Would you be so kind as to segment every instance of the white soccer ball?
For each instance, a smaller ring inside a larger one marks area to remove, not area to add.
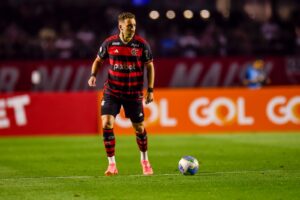
[[[185,156],[181,158],[178,164],[178,168],[183,175],[192,175],[196,174],[199,168],[199,163],[197,159],[191,156]]]

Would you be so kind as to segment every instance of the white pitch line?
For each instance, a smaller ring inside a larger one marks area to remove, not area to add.
[[[95,178],[93,179],[102,178],[106,178],[106,176],[51,176],[47,177],[18,177],[4,178],[0,178],[0,182],[2,180],[25,180],[44,179],[90,179]],[[245,171],[233,171],[213,172],[202,172],[198,173],[198,176],[225,174],[237,174],[256,173],[263,173],[282,172],[299,172],[300,174],[300,170],[256,170],[258,171],[252,170],[247,170]],[[172,174],[157,174],[151,175],[148,177],[171,176],[177,176],[182,175],[179,173],[176,173]],[[131,175],[116,175],[116,177],[147,177],[146,175],[138,174],[135,174]]]

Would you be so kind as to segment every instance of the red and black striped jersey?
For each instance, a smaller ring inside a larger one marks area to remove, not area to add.
[[[118,35],[113,35],[105,40],[102,44],[99,50],[98,55],[101,59],[108,59],[109,63],[108,77],[105,83],[104,88],[104,92],[108,93],[121,98],[131,100],[137,100],[142,98],[143,94],[144,72],[144,64],[153,60],[152,52],[148,43],[141,37],[136,35],[126,44],[122,42]]]

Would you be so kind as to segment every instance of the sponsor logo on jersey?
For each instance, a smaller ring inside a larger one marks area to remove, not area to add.
[[[116,50],[115,48],[114,53],[118,54],[119,52],[117,48]]]
[[[112,45],[116,45],[116,46],[120,45],[120,42],[112,42]]]
[[[135,65],[129,65],[123,64],[125,65],[119,64],[114,64],[113,66],[113,70],[116,71],[135,71],[136,68]]]
[[[133,43],[132,42],[131,47],[135,47],[135,48],[139,47],[139,44]]]

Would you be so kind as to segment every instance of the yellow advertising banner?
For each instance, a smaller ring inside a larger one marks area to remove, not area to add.
[[[293,131],[300,130],[300,87],[271,87],[273,88],[251,89],[244,88],[218,89],[158,89],[154,91],[155,101],[148,105],[144,105],[145,117],[145,126],[149,133],[160,134],[204,133],[217,132],[261,131]],[[117,116],[114,128],[116,134],[130,134],[134,132],[130,120],[125,118],[123,110],[121,110],[121,114]],[[101,133],[101,121],[99,118],[99,130]]]

